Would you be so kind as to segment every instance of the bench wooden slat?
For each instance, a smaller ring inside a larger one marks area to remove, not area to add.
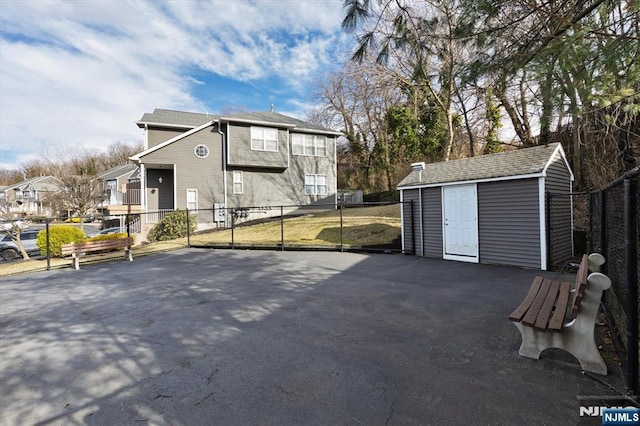
[[[133,238],[119,238],[121,239],[111,240],[95,241],[87,242],[71,243],[62,245],[62,253],[66,255],[75,253],[96,251],[114,248],[123,248],[133,244]]]
[[[80,256],[87,255],[88,253],[105,251],[113,249],[119,249],[124,248],[125,255],[125,259],[131,261],[132,257],[131,251],[129,248],[134,242],[133,238],[121,238],[110,240],[93,241],[65,244],[61,246],[61,251],[64,256],[71,254],[73,259],[73,265],[74,269],[79,269],[79,260]],[[95,256],[101,255],[100,253]]]
[[[533,303],[527,313],[523,318],[522,323],[529,326],[533,326],[537,318],[538,314],[544,303],[547,295],[551,286],[551,280],[547,279],[543,279],[543,280],[537,295],[535,298]]]
[[[568,304],[571,284],[568,282],[561,282],[558,297],[553,315],[549,323],[547,330],[552,331],[561,331],[567,311]]]
[[[560,285],[560,282],[555,280],[551,282],[549,290],[542,306],[537,316],[534,324],[534,328],[542,331],[547,329],[549,319],[557,298]]]
[[[570,319],[575,319],[579,311],[582,298],[586,289],[587,284],[588,270],[588,256],[584,254],[579,269],[577,273],[575,293],[572,305],[570,315]]]
[[[521,321],[535,299],[536,295],[537,295],[543,280],[543,278],[539,276],[536,276],[533,283],[529,290],[529,292],[523,301],[520,305],[509,317],[510,320],[517,322]]]

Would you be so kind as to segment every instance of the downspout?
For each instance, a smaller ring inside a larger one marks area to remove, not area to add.
[[[221,136],[222,144],[223,179],[223,188],[224,200],[225,216],[228,210],[226,210],[227,206],[227,158],[226,139],[225,135],[221,129],[222,123],[219,119],[218,124],[218,132]]]

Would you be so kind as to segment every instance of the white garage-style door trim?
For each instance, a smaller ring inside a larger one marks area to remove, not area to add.
[[[477,190],[476,183],[467,185],[459,185],[443,186],[442,191],[442,198],[443,258],[449,260],[455,260],[475,263],[479,263],[478,237]]]

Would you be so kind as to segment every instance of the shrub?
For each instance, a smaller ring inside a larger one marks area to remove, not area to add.
[[[104,241],[115,240],[123,238],[127,238],[127,234],[126,232],[124,233],[119,233],[107,234],[99,235],[92,237],[86,239],[85,241],[89,242],[100,241]]]
[[[186,211],[178,210],[168,214],[152,228],[147,237],[150,242],[161,241],[165,241],[185,237],[187,236],[187,229],[186,225],[187,221],[187,216]],[[189,215],[189,228],[191,232],[195,232],[197,225],[197,219],[195,215]]]
[[[83,231],[73,226],[65,225],[59,225],[49,227],[49,246],[50,256],[55,257],[61,257],[61,245],[76,242],[80,242],[84,240],[85,236]],[[41,254],[46,254],[46,230],[44,230],[39,232],[36,241],[37,246],[40,250]]]
[[[78,217],[72,217],[64,220],[65,223],[80,223],[84,220],[82,218]]]

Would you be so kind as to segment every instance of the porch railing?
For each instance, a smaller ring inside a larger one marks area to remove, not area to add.
[[[108,194],[108,198],[104,201],[109,205],[117,205],[136,204],[140,204],[140,189],[128,189],[126,193],[115,189],[110,189]]]
[[[145,215],[146,221],[146,223],[157,223],[161,220],[169,213],[173,212],[175,210],[171,209],[161,209],[161,210],[150,212]]]

